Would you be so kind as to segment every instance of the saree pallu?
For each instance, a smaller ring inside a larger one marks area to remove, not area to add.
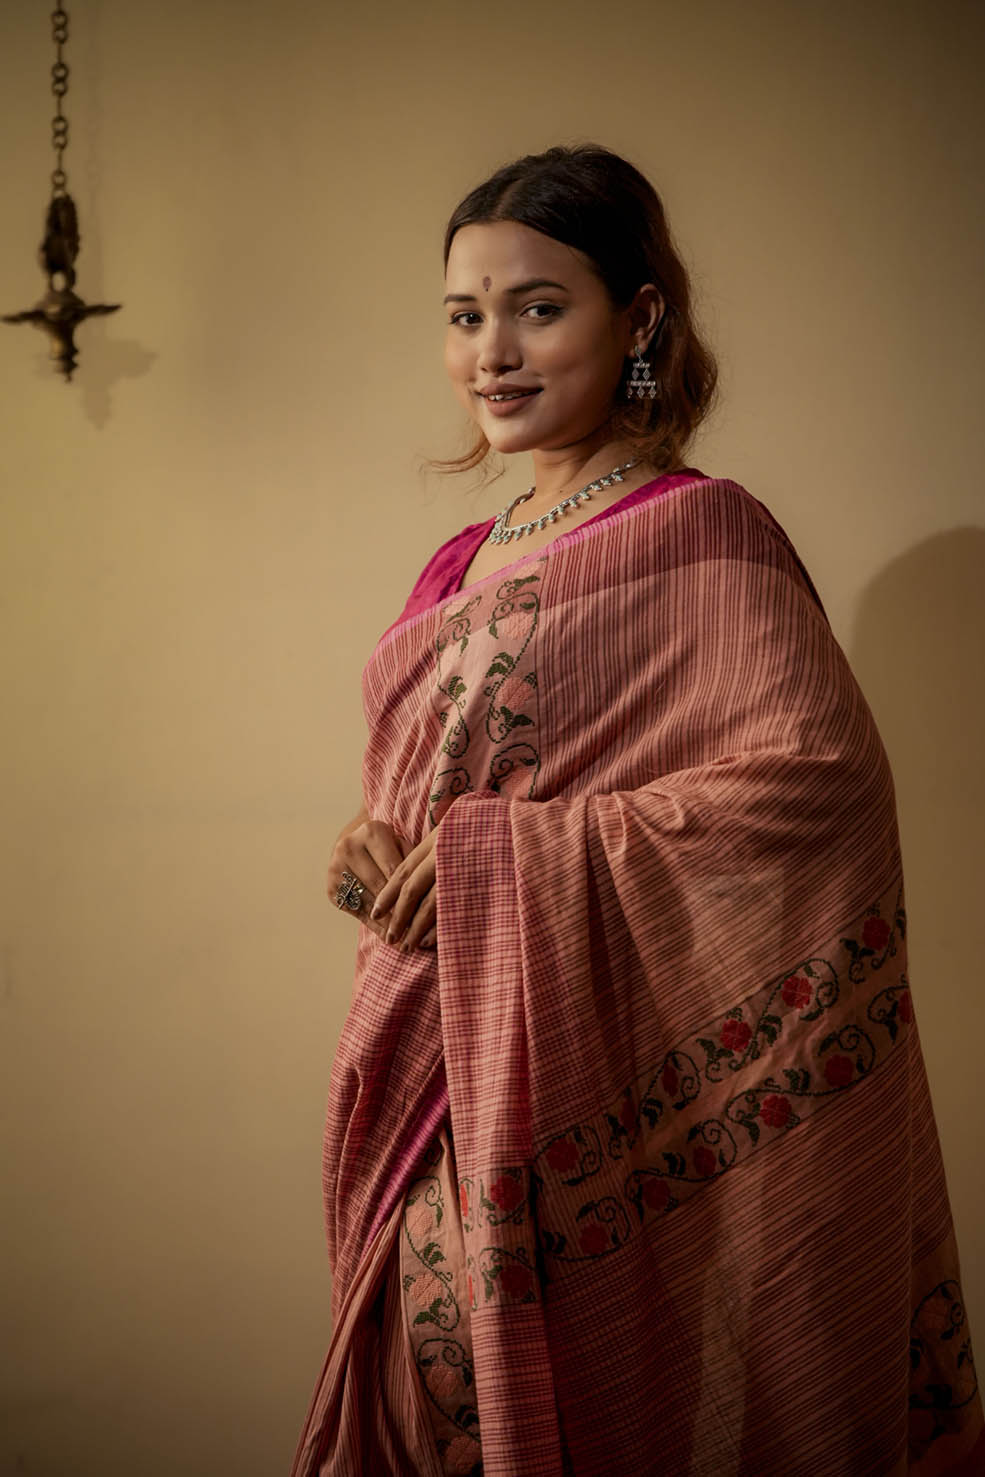
[[[733,480],[706,478],[559,538],[385,634],[362,674],[369,739],[362,773],[367,810],[416,842],[436,826],[437,951],[406,954],[361,930],[352,1001],[332,1069],[324,1153],[326,1228],[332,1275],[332,1344],[295,1454],[294,1476],[443,1472],[419,1364],[400,1316],[402,1235],[443,1124],[453,1131],[469,1335],[439,1363],[468,1357],[475,1395],[458,1428],[480,1442],[484,1477],[844,1477],[983,1472],[985,1435],[943,1167],[906,968],[906,915],[892,773],[872,717],[795,550],[767,509]]]

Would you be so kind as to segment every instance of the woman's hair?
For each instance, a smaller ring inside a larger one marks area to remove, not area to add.
[[[647,179],[622,157],[598,145],[587,143],[572,147],[557,146],[503,166],[462,200],[448,222],[443,243],[446,269],[454,234],[465,225],[513,220],[579,250],[591,261],[616,310],[627,307],[643,283],[654,282],[665,302],[664,316],[646,351],[657,396],[625,398],[633,360],[627,356],[613,406],[612,437],[633,443],[635,457],[663,471],[683,465],[685,450],[713,403],[718,374],[714,358],[699,336],[694,323],[689,275],[673,244],[661,200]],[[480,429],[476,442],[464,456],[447,460],[428,459],[427,465],[445,474],[467,471],[485,460],[491,445]]]

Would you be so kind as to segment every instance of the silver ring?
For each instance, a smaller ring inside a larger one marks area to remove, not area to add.
[[[342,876],[342,881],[337,890],[335,900],[337,907],[342,910],[347,908],[356,913],[360,912],[362,905],[362,898],[366,886],[351,872],[344,870]]]

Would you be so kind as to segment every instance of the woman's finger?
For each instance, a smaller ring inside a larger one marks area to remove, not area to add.
[[[381,917],[391,911],[409,877],[415,871],[411,852],[399,862],[390,875],[377,890],[376,900],[374,904],[374,917]]]
[[[436,890],[432,887],[421,898],[415,910],[409,919],[401,945],[406,950],[417,948],[426,932],[433,926],[436,920]],[[391,922],[391,929],[395,926]]]
[[[416,873],[420,872],[425,881],[416,883],[415,907],[417,899],[434,881],[434,860],[435,832],[431,832],[423,841],[409,850],[378,895],[376,905],[376,916],[392,911],[401,892]]]
[[[434,923],[436,916],[436,899],[433,871],[424,863],[406,880],[390,911],[388,942],[400,943],[410,926],[419,921],[421,926],[415,929],[414,936],[415,941]]]

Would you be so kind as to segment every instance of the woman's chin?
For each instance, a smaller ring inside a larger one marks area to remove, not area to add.
[[[492,449],[503,454],[514,454],[538,448],[540,438],[530,431],[525,432],[519,429],[511,431],[483,426],[482,428]]]
[[[533,450],[541,446],[545,438],[550,439],[551,431],[540,423],[524,425],[519,422],[512,424],[505,420],[498,421],[488,415],[477,422],[487,439],[491,448],[504,454],[510,454]]]

